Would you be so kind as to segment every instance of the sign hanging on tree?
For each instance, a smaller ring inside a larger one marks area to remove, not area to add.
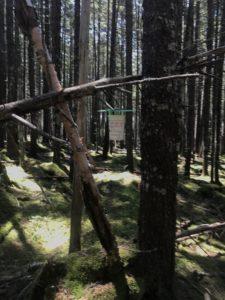
[[[123,115],[109,115],[109,134],[110,140],[115,140],[119,141],[120,140],[124,140],[125,130],[125,116]]]

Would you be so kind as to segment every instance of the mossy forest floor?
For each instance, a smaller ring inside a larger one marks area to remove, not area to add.
[[[40,145],[38,159],[26,157],[23,167],[19,167],[10,162],[2,150],[0,159],[4,162],[11,184],[9,185],[0,176],[0,283],[2,278],[9,277],[24,266],[36,262],[51,260],[64,261],[67,265],[67,275],[60,280],[59,291],[55,299],[86,299],[107,300],[116,299],[113,287],[104,277],[104,253],[85,213],[83,220],[82,252],[67,256],[69,243],[71,190],[68,174],[69,157],[65,154],[63,155],[65,163],[61,168],[50,162],[52,153],[46,148]],[[118,242],[120,253],[127,270],[127,276],[134,300],[138,298],[139,288],[139,280],[132,275],[129,268],[129,262],[137,253],[136,245],[140,174],[139,169],[140,159],[137,155],[135,159],[136,173],[132,174],[126,171],[126,162],[124,153],[120,152],[114,153],[107,161],[103,161],[93,152],[97,166],[105,169],[94,175],[101,194],[105,213],[109,219]],[[189,239],[177,245],[176,256],[176,288],[178,300],[202,300],[207,293],[211,299],[225,300],[225,232],[219,231],[211,234],[203,234],[193,239]],[[197,225],[224,221],[225,211],[225,160],[221,168],[221,186],[209,184],[209,178],[200,176],[201,172],[201,166],[199,158],[192,166],[192,175],[190,181],[179,175],[179,180],[177,200],[177,228],[183,222],[190,220],[193,227]],[[182,175],[183,161],[180,157],[179,164],[179,170]],[[2,286],[0,285],[0,296]]]

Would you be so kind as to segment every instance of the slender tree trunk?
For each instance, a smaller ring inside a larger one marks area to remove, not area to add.
[[[35,95],[35,77],[34,79],[35,73],[34,58],[34,54],[32,45],[30,43],[29,45],[28,51],[29,75],[29,83],[30,97],[34,97]],[[37,157],[37,140],[38,136],[37,132],[33,131],[31,131],[31,138],[30,155],[33,157]],[[33,112],[32,114],[31,112],[31,123],[38,127],[38,113]]]
[[[78,85],[79,81],[79,49],[80,29],[80,0],[74,0],[74,85]],[[73,118],[76,120],[77,114],[77,103],[71,103],[72,111]],[[73,160],[71,156],[70,168],[70,172],[69,174],[71,182],[73,182]]]
[[[3,0],[1,4],[0,13],[0,64],[1,68],[0,77],[0,104],[4,104],[6,100],[6,49],[5,30],[5,1]],[[0,149],[4,148],[4,143],[6,136],[5,128],[0,123]]]
[[[190,177],[191,155],[192,157],[193,152],[194,140],[194,133],[195,111],[195,79],[191,79],[189,80],[188,81],[187,93],[188,101],[188,105],[187,128],[186,145],[185,162],[185,170],[184,172],[185,176]],[[185,36],[184,47],[186,50],[184,51],[185,55],[188,54],[195,54],[195,48],[193,47],[193,43],[194,15],[194,0],[190,0],[189,3],[186,30]]]
[[[44,35],[46,44],[49,49],[50,45],[50,22],[49,17],[50,13],[49,4],[49,0],[45,0],[45,8],[44,13],[45,11],[43,18],[44,16]],[[48,108],[44,110],[43,117],[43,128],[44,132],[49,133],[47,134],[52,134],[52,108]],[[49,90],[48,84],[46,79],[44,75],[43,82],[43,93],[47,93]],[[48,145],[49,145],[49,139],[48,139],[44,137],[42,142]]]
[[[110,9],[111,1],[109,0],[107,0],[107,28],[106,45],[106,76],[109,77],[109,54],[110,50],[109,52],[110,46]]]
[[[196,113],[196,122],[195,128],[196,126],[195,135],[195,152],[200,155],[201,155],[202,134],[202,113],[201,115],[202,109],[202,95],[203,83],[203,79],[202,77],[198,79],[196,87],[196,104],[197,108]],[[195,47],[197,53],[198,51],[201,26],[200,11],[200,1],[197,1],[196,6],[196,15],[195,34]]]
[[[117,24],[117,2],[116,0],[112,0],[112,11],[111,30],[111,39],[110,54],[110,58],[109,73],[110,77],[115,77],[116,71],[116,50]],[[108,117],[108,113],[107,115],[107,119],[105,123],[105,134],[103,152],[103,158],[107,160],[109,148],[110,147],[109,130],[108,125],[109,127]],[[113,101],[114,96],[114,92],[115,91],[111,90],[109,92],[109,96],[108,101],[109,103],[113,108],[114,104],[114,99]]]
[[[83,188],[82,183],[79,172],[74,164],[73,173],[73,193],[71,213],[71,226],[70,247],[69,251],[72,252],[81,250],[81,228],[83,205],[83,197],[82,192]],[[81,19],[80,27],[79,54],[79,84],[86,83],[88,78],[88,56],[89,30],[90,8],[90,0],[82,0]],[[77,109],[77,122],[79,130],[79,134],[81,137],[84,144],[86,143],[86,122],[87,118],[86,103],[85,98],[80,98]]]
[[[199,79],[197,84],[196,99],[197,108],[196,117],[196,131],[195,136],[196,134],[195,141],[195,151],[198,155],[202,156],[202,151],[201,147],[202,143],[202,112],[202,105],[203,93],[204,81],[202,77],[200,78]]]
[[[54,62],[59,81],[61,80],[61,66],[62,68],[61,61],[61,34],[60,36],[61,28],[61,0],[51,0],[51,22],[52,44],[52,50],[53,50],[52,54],[53,62]],[[53,150],[54,152],[53,161],[58,164],[61,162],[60,155],[61,148],[59,143],[53,143]],[[59,138],[61,137],[61,123],[57,114],[56,116],[55,114],[54,135]]]
[[[17,92],[15,76],[16,61],[15,60],[15,49],[14,28],[15,22],[13,10],[13,1],[6,1],[6,24],[7,28],[6,32],[7,44],[7,101],[10,102],[17,99]],[[12,122],[8,122],[7,127],[7,153],[10,158],[15,160],[19,162],[18,136],[17,126],[16,126]]]
[[[74,16],[75,20],[74,25],[75,30],[74,35],[74,83],[75,85],[78,84],[79,80],[79,50],[80,24],[80,0],[75,0],[74,3]]]
[[[137,17],[136,26],[136,50],[137,54],[136,63],[136,73],[139,74],[140,72],[140,54],[141,34],[140,30],[142,26],[141,21],[140,11],[140,7],[136,0],[136,13]],[[141,117],[140,116],[140,110],[141,112],[140,105],[140,88],[138,85],[136,88],[136,99],[135,104],[136,108],[135,119],[135,128],[134,133],[135,131],[135,136],[134,140],[136,141],[134,143],[135,145],[136,150],[138,146],[138,142],[140,138],[140,127],[139,125],[140,121],[139,121]]]
[[[210,143],[209,136],[209,128],[210,110],[211,88],[211,83],[212,81],[210,76],[206,76],[205,79],[204,89],[203,110],[202,120],[203,126],[203,172],[202,170],[203,175],[208,175],[208,163],[209,147]],[[207,3],[208,16],[207,37],[207,49],[208,51],[212,49],[213,47],[213,34],[214,30],[212,24],[214,24],[214,17],[213,0],[208,0]],[[206,72],[211,75],[212,69],[210,65],[210,63],[207,67]],[[211,57],[208,57],[209,64],[211,61]]]
[[[220,154],[221,130],[221,117],[222,95],[223,82],[224,58],[224,54],[217,55],[217,59],[220,59],[219,63],[215,66],[215,74],[216,78],[214,79],[215,81],[214,88],[216,91],[216,96],[215,110],[216,116],[215,137],[215,153],[214,160],[215,158],[214,165],[214,177],[215,178],[211,177],[211,181],[216,183],[218,184],[220,183],[219,178],[219,170],[220,162],[219,158]],[[220,31],[219,47],[223,46],[225,43],[225,37],[224,33],[225,29],[225,1],[223,1],[222,13]]]
[[[96,29],[94,25],[93,26],[94,30],[93,35],[94,35],[93,42],[93,46],[95,53],[95,78],[97,81],[100,77],[100,59],[101,55],[100,51],[101,47],[101,19],[101,15],[102,9],[101,11],[102,1],[98,0],[98,11],[94,6],[95,14],[93,12],[93,24],[97,23],[96,22],[96,18],[98,19],[97,25],[98,23],[97,30]],[[93,96],[92,99],[92,107],[91,128],[91,143],[95,145],[97,150],[98,139],[99,121],[99,115],[98,111],[99,107],[99,104],[96,97],[99,97],[97,96]],[[96,17],[96,13],[96,12],[98,13]]]
[[[211,139],[211,168],[210,172],[211,182],[213,183],[215,180],[215,158],[216,132],[216,127],[217,119],[216,121],[217,115],[216,116],[217,106],[217,95],[218,91],[217,86],[217,81],[215,77],[214,76],[213,81],[212,102],[212,123],[211,128],[212,126],[211,132],[212,130]],[[219,21],[220,5],[220,1],[218,0],[214,2],[215,8],[215,17],[216,15],[215,24],[215,32],[214,37],[215,39],[214,44],[215,48],[218,47],[219,36]],[[216,66],[215,66],[213,71],[215,76],[216,76]]]
[[[61,62],[62,70],[62,83],[65,88],[67,85],[67,80],[66,76],[68,72],[66,64],[67,49],[66,44],[66,33],[67,27],[66,29],[67,24],[68,14],[67,7],[67,3],[65,2],[66,3],[62,3],[63,14],[62,27],[62,47],[61,45],[62,51],[61,49],[62,53],[61,57],[62,63]]]
[[[133,37],[133,0],[126,0],[126,75],[132,75],[132,57]],[[133,162],[133,112],[127,112],[126,115],[126,140],[127,156],[128,170],[132,172],[133,172],[134,167]],[[127,94],[126,102],[127,100],[127,109],[132,111],[133,110],[132,87],[128,87],[126,88],[130,93]]]

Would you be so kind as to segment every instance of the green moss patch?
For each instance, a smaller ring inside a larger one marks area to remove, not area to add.
[[[57,164],[50,162],[46,162],[48,163],[43,163],[39,166],[41,170],[42,170],[49,175],[54,176],[59,176],[66,177],[67,175]]]

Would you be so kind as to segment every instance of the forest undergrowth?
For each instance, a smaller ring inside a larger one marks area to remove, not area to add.
[[[21,299],[35,278],[31,270],[37,270],[42,262],[59,262],[66,266],[66,271],[59,274],[60,279],[57,283],[56,295],[51,295],[48,299],[86,299],[107,300],[116,299],[114,288],[108,280],[105,265],[105,256],[89,220],[84,211],[82,242],[82,252],[68,255],[70,224],[71,185],[69,179],[69,157],[66,152],[62,152],[63,165],[59,167],[51,162],[52,153],[44,145],[39,145],[39,153],[37,159],[26,157],[23,167],[16,166],[7,158],[3,150],[0,158],[4,163],[9,181],[8,183],[2,175],[0,179],[0,299]],[[101,194],[104,210],[111,223],[113,231],[117,238],[120,253],[127,272],[127,276],[133,299],[138,299],[138,295],[141,291],[141,281],[135,269],[135,258],[138,254],[137,243],[137,228],[140,176],[140,157],[135,155],[135,171],[133,175],[126,170],[126,163],[125,154],[121,151],[114,152],[105,162],[93,150],[93,155],[98,171],[94,176]],[[225,232],[221,230],[213,233],[202,234],[185,240],[176,244],[176,288],[178,300],[192,299],[197,300],[203,299],[208,294],[212,299],[225,300]],[[202,224],[208,224],[218,222],[224,222],[225,208],[225,159],[222,160],[221,171],[221,186],[209,184],[209,177],[201,177],[201,159],[197,158],[192,165],[192,173],[190,181],[183,176],[183,159],[179,157],[179,178],[177,200],[177,230],[186,228],[190,229]]]

